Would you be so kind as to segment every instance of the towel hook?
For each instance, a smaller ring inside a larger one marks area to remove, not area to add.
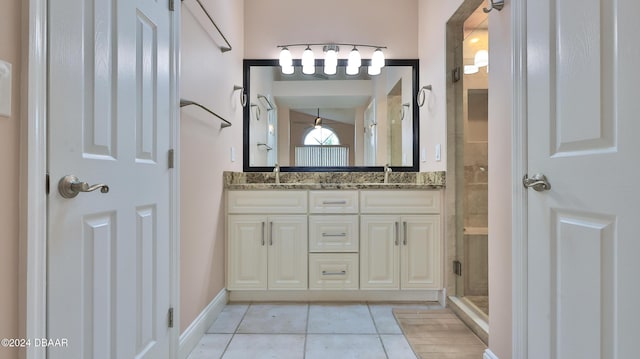
[[[490,12],[494,9],[500,11],[503,9],[504,5],[504,0],[489,0],[490,2],[489,7],[487,8],[483,8],[483,12],[485,13],[489,13]]]
[[[234,85],[233,89],[234,91],[241,90],[240,95],[240,100],[242,107],[246,107],[247,103],[247,96],[245,92],[243,87],[238,85]]]
[[[432,85],[425,85],[427,86],[423,86],[419,91],[417,95],[417,102],[419,107],[423,107],[426,97],[426,91],[432,91]]]

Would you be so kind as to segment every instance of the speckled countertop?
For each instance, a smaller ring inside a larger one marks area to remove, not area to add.
[[[380,172],[286,172],[280,173],[280,184],[275,184],[275,174],[270,172],[224,172],[224,188],[230,190],[271,190],[276,189],[280,190],[293,189],[370,189],[440,189],[445,187],[446,181],[446,176],[444,171],[436,172],[394,172],[389,174],[389,183],[384,183],[384,173]]]

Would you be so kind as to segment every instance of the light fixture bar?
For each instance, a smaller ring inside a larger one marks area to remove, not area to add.
[[[372,45],[366,44],[344,43],[335,43],[331,42],[333,43],[302,43],[282,45],[276,45],[276,47],[280,48],[300,46],[330,46],[334,45],[338,46],[361,47],[367,47],[377,49],[375,48],[386,49],[388,48],[386,46]]]

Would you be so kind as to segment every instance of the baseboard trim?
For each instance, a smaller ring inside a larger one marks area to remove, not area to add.
[[[222,289],[216,296],[203,310],[189,326],[185,330],[179,337],[178,359],[186,359],[204,335],[206,331],[213,323],[228,302],[228,294],[226,289]]]
[[[407,290],[403,291],[397,290],[302,290],[297,291],[293,290],[277,290],[255,291],[251,290],[247,291],[229,291],[229,302],[235,302],[258,301],[299,301],[303,302],[324,301],[331,301],[352,302],[357,301],[362,302],[409,301],[413,302],[432,301],[438,301],[440,290]]]
[[[490,349],[486,349],[483,355],[483,359],[499,359]]]

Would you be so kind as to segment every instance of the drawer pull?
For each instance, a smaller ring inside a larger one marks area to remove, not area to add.
[[[263,220],[262,225],[262,238],[261,243],[263,247],[265,244],[265,223]]]
[[[344,270],[337,272],[331,272],[324,270],[322,271],[322,275],[346,275],[346,270]]]
[[[323,205],[346,205],[347,203],[347,201],[346,200],[342,200],[340,201],[322,201]]]
[[[395,222],[394,223],[395,230],[394,235],[394,243],[397,247],[399,244],[399,224],[397,221]]]
[[[323,237],[344,237],[348,234],[346,233],[336,233],[338,234],[324,233],[323,231],[322,236]]]

